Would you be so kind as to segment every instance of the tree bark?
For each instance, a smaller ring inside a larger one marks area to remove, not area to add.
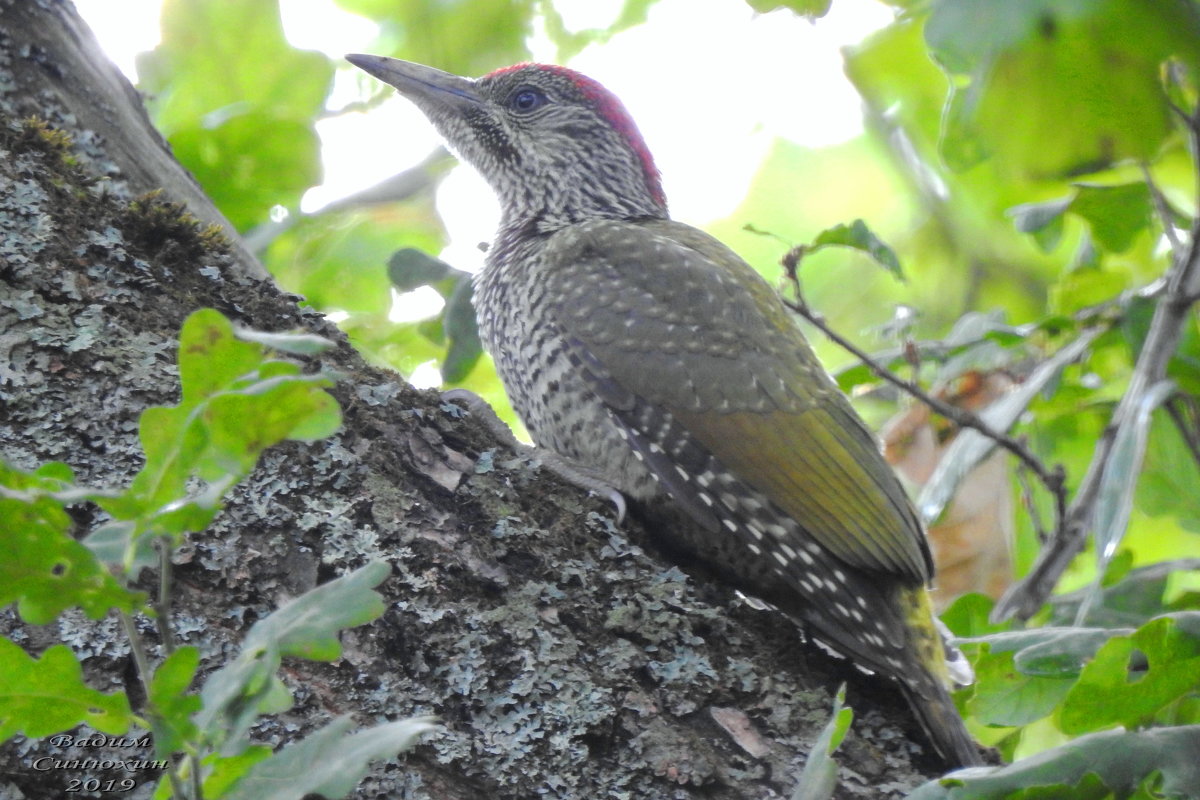
[[[176,560],[174,622],[182,641],[201,648],[205,673],[231,659],[248,627],[287,599],[378,556],[393,564],[393,576],[380,587],[389,609],[379,621],[344,633],[344,656],[333,664],[285,661],[284,678],[298,700],[293,710],[263,720],[254,736],[273,746],[296,740],[338,714],[351,713],[364,724],[416,714],[437,713],[445,728],[398,761],[378,764],[356,792],[358,797],[489,798],[767,798],[788,796],[832,706],[831,691],[848,679],[856,721],[837,758],[843,767],[837,797],[896,797],[936,773],[939,767],[910,736],[916,729],[894,690],[805,644],[800,630],[774,611],[755,609],[696,569],[685,573],[652,546],[652,536],[634,520],[617,529],[607,504],[569,488],[493,442],[482,427],[391,373],[367,365],[334,327],[275,286],[239,243],[217,249],[182,212],[216,225],[224,221],[152,129],[135,91],[103,56],[69,2],[0,0],[0,440],[5,460],[23,470],[60,459],[88,486],[125,486],[141,464],[136,421],[145,407],[179,400],[173,347],[183,318],[199,307],[213,306],[242,325],[268,330],[307,329],[338,342],[312,364],[343,376],[333,391],[344,411],[345,427],[331,439],[270,449],[212,527],[196,535]],[[93,622],[74,612],[43,628],[23,624],[10,607],[0,617],[5,633],[35,655],[59,640],[73,646],[93,687],[141,698],[127,646],[113,620]],[[37,770],[36,756],[59,751],[47,739],[0,744],[0,797],[60,798],[71,778],[94,777],[96,770]],[[147,797],[158,773],[115,774],[139,785],[123,797]],[[104,520],[95,507],[74,510],[80,537]],[[32,116],[73,137],[69,150],[60,152]],[[133,200],[160,188],[159,201]],[[118,756],[151,758],[147,750]]]

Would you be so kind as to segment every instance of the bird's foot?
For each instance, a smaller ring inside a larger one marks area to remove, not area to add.
[[[570,484],[605,498],[612,503],[617,513],[616,524],[621,525],[626,515],[626,503],[623,495],[592,468],[543,447],[526,445],[517,440],[508,425],[501,420],[491,406],[480,395],[465,389],[454,389],[442,393],[443,401],[463,403],[469,412],[488,428],[498,440],[520,454],[537,460],[548,469]]]
[[[500,419],[494,410],[486,400],[476,393],[466,389],[459,388],[446,391],[441,393],[442,401],[453,402],[459,402],[466,406],[467,411],[480,422],[502,443],[518,451],[531,449],[517,440],[509,426]]]
[[[606,499],[613,504],[617,513],[617,525],[622,524],[626,514],[626,503],[622,493],[609,484],[591,468],[548,449],[540,447],[533,447],[531,455],[538,459],[543,465],[567,482]]]

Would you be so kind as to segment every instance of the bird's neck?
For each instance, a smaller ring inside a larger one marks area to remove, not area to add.
[[[627,220],[668,217],[665,203],[648,191],[626,185],[611,185],[606,181],[586,178],[554,177],[547,175],[544,180],[526,180],[523,184],[507,187],[502,184],[497,187],[502,209],[501,227],[505,230],[548,234],[567,226],[595,220]]]
[[[651,219],[669,219],[665,209],[651,203],[629,202],[601,206],[540,204],[527,207],[504,204],[497,237],[497,244],[504,240],[547,236],[570,226],[598,220],[613,220],[636,221]]]
[[[511,265],[524,261],[537,252],[556,228],[549,230],[540,229],[537,219],[532,217],[520,219],[509,218],[506,214],[502,219],[494,239],[487,251],[486,266],[489,271],[506,270]]]

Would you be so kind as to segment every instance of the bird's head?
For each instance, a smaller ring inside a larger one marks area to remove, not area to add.
[[[562,66],[520,63],[475,79],[464,78],[418,64],[379,56],[349,55],[347,60],[392,86],[417,105],[461,158],[479,170],[500,198],[507,223],[535,220],[545,227],[598,218],[666,217],[666,203],[657,169],[637,127],[619,99],[594,80]]]

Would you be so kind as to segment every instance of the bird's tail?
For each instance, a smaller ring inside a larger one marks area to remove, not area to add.
[[[982,764],[979,748],[967,730],[950,694],[949,686],[970,667],[964,663],[952,671],[950,661],[952,655],[962,660],[962,654],[947,644],[946,632],[934,614],[928,594],[923,587],[904,590],[901,605],[906,610],[910,635],[909,646],[915,661],[911,669],[895,675],[909,704],[938,753],[953,766],[968,766]]]
[[[970,735],[947,689],[930,678],[929,674],[923,673],[912,680],[902,680],[901,687],[907,701],[938,754],[949,764],[959,767],[979,765],[982,761],[979,748]]]

